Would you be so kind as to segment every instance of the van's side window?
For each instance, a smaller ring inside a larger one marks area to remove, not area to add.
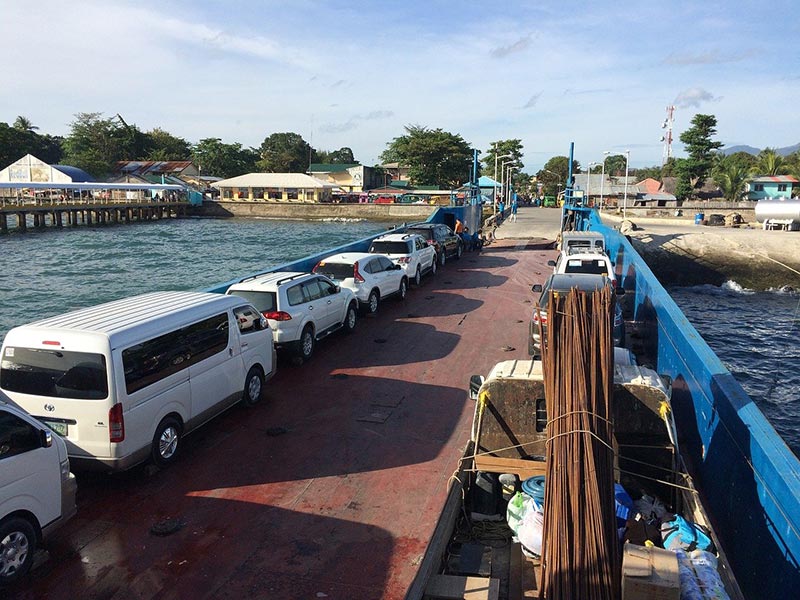
[[[123,350],[122,355],[127,393],[132,393],[201,361],[227,348],[229,337],[229,325],[227,312],[212,317]]]
[[[0,460],[26,452],[41,447],[39,433],[37,429],[17,416],[4,411],[0,411]]]
[[[240,333],[249,333],[262,330],[262,316],[253,306],[241,306],[233,309]]]

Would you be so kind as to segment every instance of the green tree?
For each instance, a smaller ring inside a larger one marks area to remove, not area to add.
[[[255,171],[259,153],[253,149],[245,149],[239,143],[225,144],[218,138],[207,138],[201,140],[191,148],[191,158],[203,174],[227,178],[233,177]]]
[[[440,129],[431,129],[416,125],[406,125],[406,135],[395,138],[381,155],[383,163],[396,162],[409,166],[409,177],[415,185],[436,185],[440,187],[455,187],[470,177],[473,151],[460,135],[447,132]]]
[[[751,174],[763,176],[772,176],[789,174],[791,170],[791,164],[782,156],[776,153],[774,149],[766,148],[759,153],[751,167]]]
[[[60,164],[63,153],[61,146],[61,138],[48,135],[40,135],[35,132],[36,128],[29,125],[21,127],[18,119],[12,127],[5,123],[0,123],[0,166],[6,166],[18,160],[27,154],[31,154],[50,164]]]
[[[611,176],[624,176],[626,168],[626,156],[623,154],[611,154],[605,158],[605,173]]]
[[[499,182],[502,177],[499,171],[502,162],[511,161],[505,166],[512,165],[521,168],[522,164],[523,145],[521,139],[509,139],[507,140],[499,140],[492,143],[481,161],[487,174],[489,174]],[[506,156],[506,158],[499,159],[497,164],[498,172],[495,177],[494,169],[495,167],[495,156]]]
[[[353,155],[352,149],[348,147],[343,147],[338,150],[332,151],[314,150],[314,162],[326,164],[358,164]]]
[[[191,145],[184,139],[173,135],[160,128],[155,128],[145,134],[147,150],[146,160],[159,161],[170,161],[187,160],[191,154]]]
[[[677,164],[678,181],[676,196],[681,200],[686,198],[696,189],[701,188],[713,165],[713,155],[723,144],[710,138],[716,134],[717,118],[711,115],[696,114],[691,121],[692,126],[681,134],[679,139],[683,143],[688,156]]]
[[[754,166],[757,160],[755,156],[747,152],[740,151],[727,156],[719,155],[714,156],[720,156],[722,161],[726,162],[728,164],[734,164],[739,166],[748,171]]]
[[[549,159],[541,170],[537,172],[536,179],[544,185],[544,193],[548,195],[555,195],[559,188],[563,189],[567,181],[569,170],[569,158],[566,156],[556,156]],[[573,160],[573,174],[580,172],[580,165],[578,161]]]
[[[743,166],[737,159],[732,156],[728,156],[717,162],[711,174],[714,181],[722,191],[725,198],[729,201],[735,201],[740,200],[745,189],[749,171],[747,167]]]
[[[16,129],[21,131],[28,132],[36,132],[39,128],[33,125],[31,121],[27,118],[23,116],[17,116],[17,117],[12,126]]]
[[[64,141],[64,161],[69,165],[81,168],[99,179],[114,171],[117,161],[125,159],[128,145],[134,142],[134,137],[127,132],[121,132],[122,125],[114,119],[103,119],[101,113],[77,113],[75,117],[75,121],[70,124],[71,132]]]
[[[299,134],[289,132],[285,133],[273,133],[264,140],[258,150],[260,158],[256,164],[257,169],[264,172],[278,172],[305,173],[308,169],[312,155],[312,148]]]

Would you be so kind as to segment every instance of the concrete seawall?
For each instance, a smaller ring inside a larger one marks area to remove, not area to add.
[[[762,290],[787,286],[800,290],[800,232],[762,230],[759,223],[751,222],[737,228],[694,225],[693,221],[685,219],[657,219],[629,216],[629,220],[636,226],[634,230],[624,231],[635,248],[664,285],[694,285],[705,284],[720,285],[730,280],[748,289]],[[605,213],[601,216],[606,224],[618,228],[622,223],[621,216]]]
[[[392,221],[405,222],[426,220],[438,206],[410,204],[325,204],[240,201],[204,201],[202,207],[193,207],[186,213],[190,216],[201,216],[218,218],[233,217],[318,220],[327,219],[365,219],[379,221]]]

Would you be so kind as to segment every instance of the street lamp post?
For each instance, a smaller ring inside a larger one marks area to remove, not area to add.
[[[511,171],[520,168],[516,165],[510,165],[507,167],[506,186],[506,190],[504,193],[504,198],[506,198],[506,202],[510,207],[511,200],[510,196],[511,192]]]
[[[494,176],[494,187],[493,210],[493,214],[496,214],[497,210],[497,166],[498,158],[512,158],[512,154],[508,154],[499,156],[496,154],[497,150],[495,145],[495,155]]]
[[[505,195],[505,180],[504,176],[506,169],[506,165],[514,162],[513,157],[512,160],[504,161],[501,164],[501,179],[500,183],[501,190]]]
[[[603,157],[601,175],[600,201],[600,209],[602,212],[604,201],[604,172],[606,159],[610,152],[611,151],[603,151]]]
[[[630,150],[626,150],[625,154],[626,156],[626,161],[625,182],[624,186],[623,209],[623,220],[626,219],[627,198],[628,188],[629,161],[630,154]]]
[[[590,184],[591,170],[593,166],[598,166],[598,163],[594,162],[590,162],[588,165],[587,173],[586,196],[584,200],[584,205],[589,207],[590,203],[591,194],[590,189],[591,191]]]

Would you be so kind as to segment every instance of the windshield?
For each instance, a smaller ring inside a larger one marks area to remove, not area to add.
[[[99,354],[67,351],[54,349],[38,349],[14,347],[7,347],[0,363],[0,387],[8,391],[48,397],[88,399],[105,399],[108,395],[108,386],[105,357]]]
[[[374,241],[369,250],[370,253],[395,254],[409,254],[407,243],[403,241]]]
[[[610,275],[605,261],[601,259],[568,259],[564,272],[565,273],[582,273],[604,275]]]
[[[317,273],[322,274],[334,280],[341,280],[354,277],[354,268],[352,264],[336,263],[331,263],[321,262],[314,268],[314,272]]]
[[[238,290],[231,290],[228,294],[243,298],[244,298],[263,314],[263,313],[276,311],[277,309],[275,292]]]
[[[433,230],[428,228],[421,229],[407,229],[406,232],[408,233],[412,233],[420,235],[427,240],[433,239]]]

